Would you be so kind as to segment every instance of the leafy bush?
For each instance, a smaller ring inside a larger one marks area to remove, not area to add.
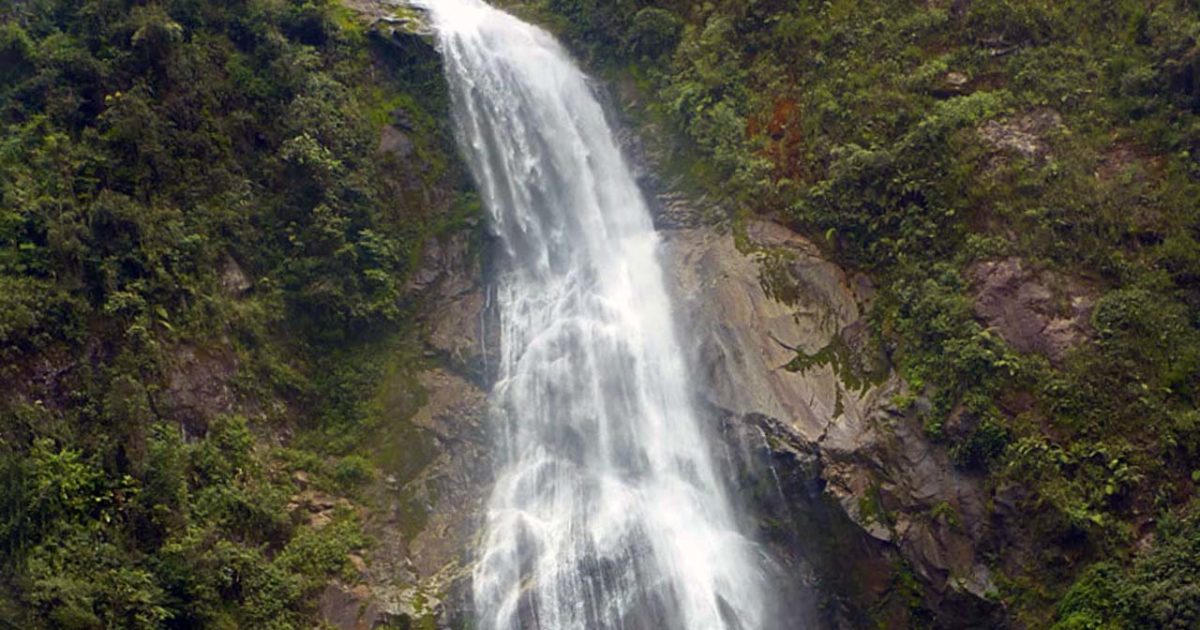
[[[634,17],[632,26],[625,37],[625,49],[634,56],[655,59],[674,50],[679,41],[683,23],[677,16],[669,11],[654,7],[640,9]]]
[[[339,459],[333,468],[332,475],[335,482],[344,489],[351,489],[374,478],[375,468],[366,458],[356,455],[350,455]]]
[[[1174,629],[1194,628],[1200,621],[1200,526],[1194,514],[1170,517],[1161,524],[1154,546],[1127,566],[1105,561],[1089,567],[1072,586],[1059,604],[1056,630],[1097,629],[1136,627]]]

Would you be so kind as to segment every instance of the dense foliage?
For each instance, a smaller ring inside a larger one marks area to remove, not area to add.
[[[1200,624],[1200,528],[1195,513],[1170,517],[1159,526],[1158,534],[1161,538],[1152,549],[1136,558],[1129,569],[1123,569],[1110,562],[1101,562],[1090,566],[1064,597],[1058,608],[1059,622],[1054,626],[1056,630],[1070,630],[1096,628],[1193,628]]]
[[[633,77],[648,96],[648,115],[668,125],[687,141],[678,160],[689,177],[723,198],[741,216],[765,213],[803,229],[845,265],[872,273],[883,291],[871,319],[914,394],[929,437],[941,442],[961,468],[984,476],[995,491],[1019,494],[1028,538],[1044,544],[1044,557],[1020,558],[998,549],[995,568],[1012,579],[1004,594],[1034,626],[1045,624],[1056,599],[1081,568],[1101,557],[1108,561],[1081,579],[1120,591],[1118,626],[1151,627],[1166,608],[1197,609],[1195,589],[1171,587],[1155,574],[1182,563],[1194,578],[1194,536],[1163,531],[1151,551],[1132,559],[1134,544],[1185,507],[1200,481],[1200,113],[1200,6],[1193,0],[965,0],[888,2],[779,0],[545,0],[529,3],[613,76]],[[1076,282],[1097,298],[1090,320],[1091,340],[1056,363],[1037,353],[1018,353],[976,315],[971,271],[981,262],[1009,259]],[[1099,627],[1104,616],[1064,603],[1070,627]],[[1148,588],[1156,601],[1140,601]]]
[[[326,0],[133,1],[123,0],[4,0],[0,2],[0,480],[0,625],[25,628],[296,627],[312,625],[314,592],[346,568],[348,552],[365,544],[355,510],[339,510],[330,523],[311,524],[289,504],[301,489],[295,471],[334,492],[368,479],[374,470],[360,457],[343,458],[364,419],[362,374],[363,346],[405,330],[403,288],[420,242],[439,222],[410,191],[451,176],[441,131],[430,112],[445,106],[437,61],[405,55],[373,37],[341,6]],[[399,110],[412,143],[411,160],[377,154],[381,127]],[[206,411],[194,414],[172,401],[191,389]],[[312,451],[271,447],[297,432]]]

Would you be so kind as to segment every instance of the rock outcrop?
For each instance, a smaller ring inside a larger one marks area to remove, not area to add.
[[[834,414],[834,403],[839,397],[839,384],[832,364],[818,365],[803,373],[788,369],[798,353],[816,354],[830,343],[837,332],[837,306],[858,312],[852,300],[835,306],[825,301],[812,300],[796,307],[768,298],[760,274],[759,262],[737,251],[732,237],[707,227],[664,232],[668,262],[668,276],[673,283],[678,312],[688,314],[685,337],[700,369],[708,403],[738,414],[758,413],[775,418],[789,419],[793,429],[807,440],[817,440]]]
[[[736,441],[742,488],[757,489],[767,539],[814,572],[823,595],[833,602],[830,624],[856,626],[871,621],[863,615],[895,623],[908,620],[915,598],[945,626],[991,618],[990,593],[996,588],[978,550],[987,533],[985,495],[978,481],[954,469],[944,451],[926,440],[917,421],[900,413],[890,401],[905,389],[869,336],[863,315],[874,293],[868,279],[849,275],[822,257],[813,244],[779,224],[755,220],[746,226],[746,252],[738,251],[733,236],[711,227],[664,231],[667,267],[691,349],[703,400],[725,417],[723,432]],[[902,593],[909,573],[921,587],[919,593]],[[762,493],[763,483],[776,488]]]
[[[1017,116],[1001,120],[989,120],[979,127],[978,132],[982,140],[996,151],[1016,153],[1027,159],[1042,160],[1050,156],[1050,148],[1048,138],[1052,132],[1062,127],[1062,116],[1057,112],[1050,109],[1043,108],[1033,110]]]
[[[365,526],[376,543],[364,560],[358,584],[331,584],[321,598],[323,618],[337,629],[354,630],[384,627],[462,628],[470,619],[470,581],[473,549],[491,480],[492,467],[485,423],[488,380],[485,357],[494,350],[494,315],[486,306],[481,256],[471,251],[468,243],[478,227],[470,226],[426,243],[421,265],[408,289],[423,322],[424,351],[417,370],[403,369],[380,385],[378,395],[384,418],[376,455],[385,475],[373,488]]]
[[[369,591],[358,603],[363,612],[376,614],[367,627],[428,623],[441,627],[462,627],[470,615],[471,552],[490,481],[491,467],[483,423],[487,394],[477,385],[440,367],[421,372],[420,383],[428,399],[410,422],[415,431],[403,431],[384,437],[403,445],[405,461],[386,475],[374,498],[380,507],[372,511],[367,527],[378,543],[371,551],[363,577]],[[422,453],[415,475],[411,470],[414,452]],[[341,628],[359,627],[342,624]]]
[[[223,414],[231,413],[238,407],[232,384],[238,368],[236,357],[226,343],[203,348],[186,345],[175,348],[171,353],[171,365],[166,386],[156,403],[163,413],[178,421],[185,435],[191,437],[203,436],[207,432],[209,420]]]
[[[497,313],[489,309],[488,294],[483,284],[482,253],[471,246],[471,238],[483,229],[472,219],[465,230],[446,237],[431,239],[424,247],[423,263],[408,287],[411,292],[420,296],[424,304],[422,320],[425,324],[430,349],[452,369],[479,384],[486,384],[493,377],[490,359],[497,356],[498,334]]]
[[[1069,351],[1088,339],[1091,333],[1089,320],[1098,293],[1083,281],[1050,271],[1035,269],[1019,257],[978,263],[969,269],[976,314],[1014,349],[1020,352],[1043,354],[1056,364],[1060,364]]]

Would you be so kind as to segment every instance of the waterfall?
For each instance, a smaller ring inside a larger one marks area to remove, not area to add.
[[[499,466],[473,578],[477,622],[480,629],[755,629],[768,626],[764,577],[756,545],[740,533],[690,397],[687,366],[677,339],[659,258],[659,244],[646,203],[626,165],[587,78],[550,34],[476,0],[415,0],[430,13],[451,90],[459,141],[489,213],[499,249],[497,293],[501,330],[498,380],[492,394]]]

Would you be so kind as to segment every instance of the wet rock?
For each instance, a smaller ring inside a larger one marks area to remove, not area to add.
[[[470,565],[492,473],[486,418],[491,374],[488,362],[498,343],[494,309],[489,309],[480,253],[471,248],[477,226],[467,226],[464,230],[431,239],[424,245],[420,264],[407,288],[422,324],[428,367],[415,373],[401,372],[396,383],[383,382],[379,393],[385,420],[392,429],[380,436],[384,472],[373,491],[378,506],[368,514],[367,529],[378,543],[372,548],[364,573],[372,592],[370,601],[385,622],[397,627],[423,627],[429,622],[440,628],[462,627],[470,618]],[[414,399],[412,391],[425,393]]]
[[[976,315],[1018,352],[1043,354],[1056,364],[1061,363],[1069,351],[1088,339],[1091,334],[1089,319],[1097,294],[1085,281],[1046,270],[1036,269],[1019,257],[978,263],[969,269]]]
[[[664,234],[669,281],[673,284],[675,306],[684,322],[684,343],[700,382],[707,384],[703,394],[710,404],[740,415],[755,413],[791,421],[798,433],[814,439],[822,433],[828,417],[832,416],[833,407],[815,407],[810,402],[832,399],[836,384],[832,370],[817,370],[800,375],[787,369],[800,346],[819,347],[828,341],[828,335],[798,322],[794,308],[768,298],[759,279],[758,264],[735,249],[732,236],[705,229],[675,230]]]
[[[723,211],[706,198],[694,200],[685,195],[677,193],[663,193],[650,198],[651,213],[657,229],[669,229],[692,228],[719,223],[724,215]]]
[[[775,288],[771,297],[788,305],[793,311],[796,323],[804,329],[801,333],[802,341],[792,346],[810,354],[818,352],[827,346],[846,328],[861,319],[862,312],[857,295],[850,279],[844,271],[824,258],[812,242],[781,225],[772,221],[752,220],[746,223],[747,240],[757,249],[751,254],[760,264],[759,279],[765,288]],[[780,278],[769,278],[772,271],[780,272]]]
[[[440,627],[459,627],[470,614],[470,559],[490,484],[492,470],[485,421],[487,393],[475,384],[443,368],[423,372],[419,378],[428,399],[410,422],[433,440],[427,445],[429,461],[408,479],[398,479],[381,487],[380,499],[385,501],[385,508],[372,513],[368,526],[379,543],[372,551],[366,573],[379,609],[390,618],[411,620],[435,619]]]
[[[412,294],[420,295],[426,306],[421,315],[426,326],[428,343],[435,356],[442,358],[454,369],[481,384],[491,379],[494,365],[489,358],[498,356],[499,334],[498,313],[490,304],[488,289],[483,283],[482,255],[471,248],[470,233],[464,231],[446,237],[432,238],[425,244],[420,266],[407,287]]]
[[[828,489],[841,502],[850,517],[877,538],[891,541],[927,585],[930,605],[936,608],[945,600],[961,597],[960,591],[979,599],[996,589],[977,549],[987,535],[986,493],[978,480],[955,469],[944,450],[928,442],[916,420],[904,417],[891,407],[886,388],[870,415],[857,425],[842,422],[833,426],[820,444]],[[940,513],[948,516],[949,523],[934,519]],[[896,380],[888,388],[903,387]]]
[[[599,95],[608,113],[618,120],[615,138],[637,183],[645,196],[655,227],[660,230],[686,229],[725,224],[731,214],[719,201],[704,193],[685,191],[684,175],[679,174],[671,175],[673,158],[680,158],[688,149],[680,146],[674,136],[649,119],[634,120],[624,117],[624,113],[638,108],[637,100],[641,98],[638,88],[630,82],[614,84],[612,93],[603,92]]]
[[[435,508],[421,533],[415,539],[416,544],[410,556],[419,573],[431,575],[460,558],[474,534],[474,517],[482,512],[482,503],[486,494],[483,490],[491,476],[489,442],[484,423],[487,407],[487,395],[484,390],[449,372],[433,370],[421,375],[422,385],[429,395],[428,403],[417,414],[412,423],[434,434],[437,443],[438,457],[427,471],[413,483],[421,487],[420,494],[426,496]]]
[[[772,227],[764,223],[749,225],[750,241],[783,253],[779,264],[791,283],[788,303],[770,297],[764,282],[761,251],[750,256],[737,250],[732,236],[706,228],[664,232],[668,276],[681,318],[699,381],[705,383],[704,396],[710,404],[740,414],[756,413],[789,421],[794,431],[808,440],[816,440],[838,416],[860,417],[871,388],[846,386],[837,373],[842,366],[833,357],[844,342],[841,335],[862,316],[848,278],[841,270],[818,256],[815,246],[781,226]],[[830,355],[829,361],[815,361],[801,369],[793,369],[797,356]]]
[[[740,487],[754,498],[753,512],[763,513],[767,537],[782,558],[818,578],[814,584],[833,603],[824,625],[861,625],[869,622],[860,610],[882,606],[881,615],[894,625],[908,625],[911,611],[894,605],[889,594],[898,585],[900,566],[909,566],[922,586],[922,603],[945,625],[996,621],[997,609],[989,595],[996,589],[980,551],[989,537],[985,491],[975,479],[955,469],[943,449],[927,441],[917,420],[903,415],[891,402],[906,386],[890,369],[863,316],[875,292],[868,278],[850,276],[824,258],[813,244],[779,224],[754,220],[747,225],[748,254],[735,248],[732,236],[707,227],[664,231],[666,269],[697,374],[698,394],[720,417]],[[767,282],[765,273],[783,276]]]

